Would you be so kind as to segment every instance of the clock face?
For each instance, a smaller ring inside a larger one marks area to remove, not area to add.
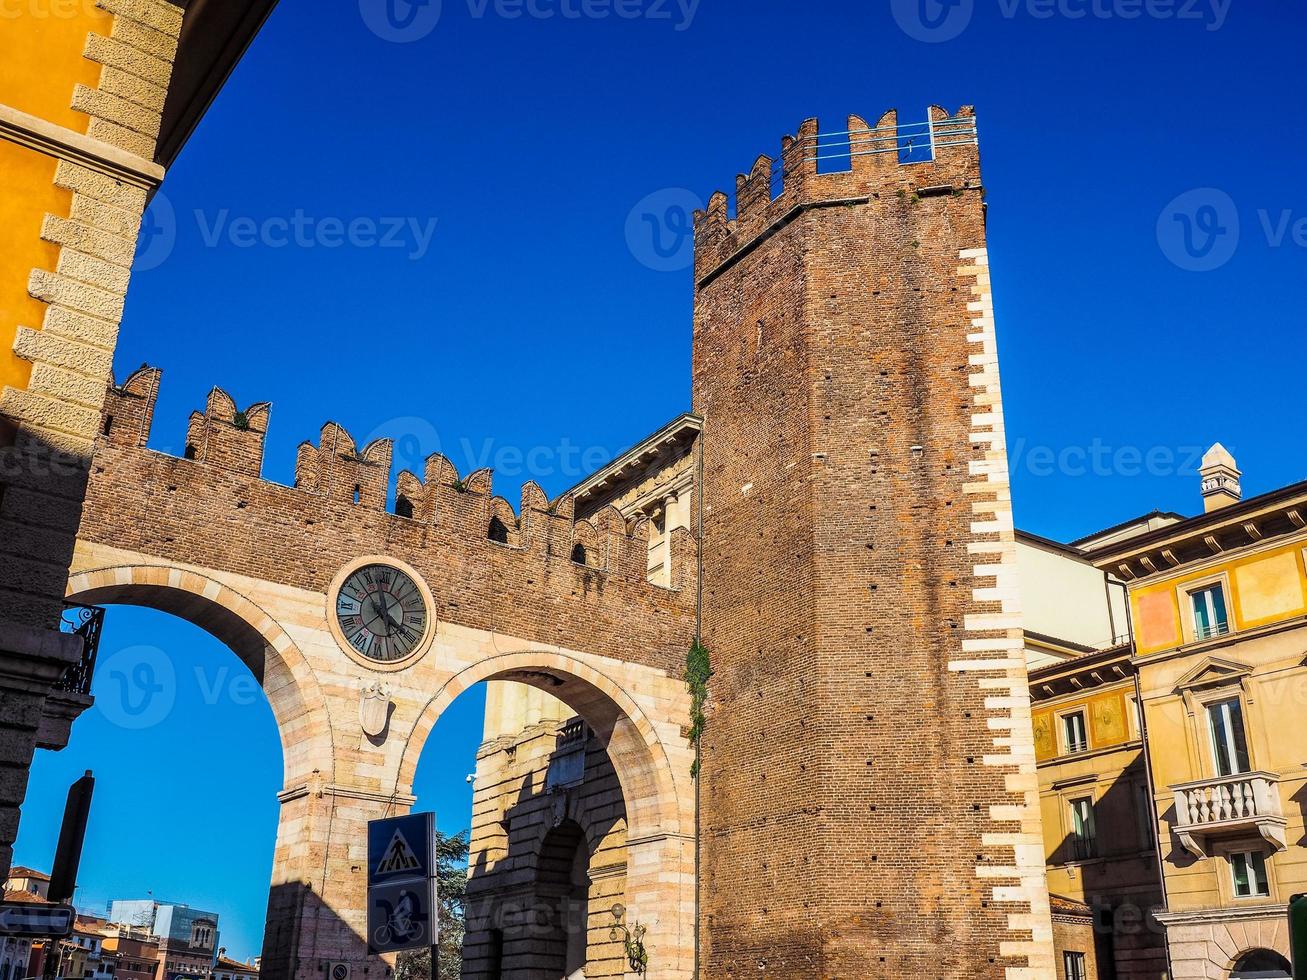
[[[401,660],[412,654],[427,633],[428,611],[421,590],[411,577],[398,569],[382,564],[370,564],[359,568],[345,580],[336,598],[336,614],[341,634],[354,650],[371,660],[384,663]]]

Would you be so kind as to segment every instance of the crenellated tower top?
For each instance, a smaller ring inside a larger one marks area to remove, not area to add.
[[[900,123],[897,110],[886,111],[873,126],[857,115],[849,115],[843,131],[822,132],[817,118],[805,119],[795,135],[783,136],[779,158],[761,154],[747,173],[737,175],[734,202],[720,189],[710,197],[706,210],[695,214],[695,278],[701,284],[806,208],[834,202],[852,203],[889,194],[926,196],[980,189],[978,141],[974,107],[964,106],[952,114],[940,106],[931,106],[923,123]]]

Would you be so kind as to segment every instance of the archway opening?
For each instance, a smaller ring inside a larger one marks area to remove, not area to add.
[[[446,719],[459,716],[461,702],[484,691],[484,709],[467,804],[470,837],[465,932],[459,976],[466,980],[572,980],[624,974],[623,943],[615,939],[628,903],[628,790],[649,793],[651,759],[632,765],[636,724],[594,685],[542,662],[540,669],[512,669],[495,672],[440,710],[439,719],[428,735],[414,784],[420,810],[429,796],[449,799],[449,790],[431,789],[433,770],[443,767],[448,787],[459,765],[447,763],[452,751],[461,756],[463,732],[446,730]],[[438,813],[442,827],[454,825]]]
[[[1263,978],[1291,978],[1293,969],[1288,959],[1273,950],[1263,949],[1256,949],[1246,953],[1239,958],[1231,974],[1231,980],[1263,980]]]
[[[225,628],[221,617],[205,621],[235,640],[239,650],[172,610],[112,604],[107,609],[91,691],[96,702],[73,724],[69,745],[59,752],[39,751],[34,759],[16,847],[15,863],[48,872],[54,854],[67,787],[86,770],[94,771],[96,782],[75,900],[79,912],[138,932],[169,931],[170,946],[159,975],[181,973],[220,954],[241,963],[261,955],[284,768],[277,723],[259,680],[264,665],[262,655]],[[188,905],[185,915],[163,909]]]

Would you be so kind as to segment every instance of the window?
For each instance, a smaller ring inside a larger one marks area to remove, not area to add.
[[[1072,821],[1072,850],[1076,859],[1083,860],[1096,856],[1096,840],[1093,802],[1092,798],[1084,797],[1070,802]]]
[[[1193,615],[1195,640],[1202,640],[1226,634],[1230,632],[1222,585],[1216,584],[1202,588],[1190,593]]]
[[[1063,955],[1064,965],[1064,975],[1067,980],[1087,980],[1086,955],[1081,952],[1065,951]]]
[[[1086,751],[1088,747],[1087,733],[1084,710],[1067,713],[1062,716],[1063,749],[1068,754],[1072,754]]]
[[[586,550],[583,544],[577,543],[572,550],[571,555],[571,560],[575,563],[583,565],[586,564],[587,557]]]
[[[1264,853],[1256,851],[1233,853],[1229,857],[1232,873],[1235,898],[1269,897],[1270,892]]]
[[[1248,772],[1250,768],[1249,757],[1240,699],[1236,697],[1206,705],[1212,742],[1213,756],[1217,776],[1227,776]]]
[[[497,517],[491,517],[488,529],[488,539],[501,544],[508,544],[509,538],[507,525]]]
[[[414,518],[414,507],[413,502],[403,495],[397,495],[395,506],[395,514],[400,517],[410,519]]]

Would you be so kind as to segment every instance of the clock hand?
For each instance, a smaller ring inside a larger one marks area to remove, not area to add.
[[[388,626],[393,630],[399,628],[400,623],[393,618],[389,612],[389,605],[384,598],[379,601],[374,600],[374,606],[383,618]]]

